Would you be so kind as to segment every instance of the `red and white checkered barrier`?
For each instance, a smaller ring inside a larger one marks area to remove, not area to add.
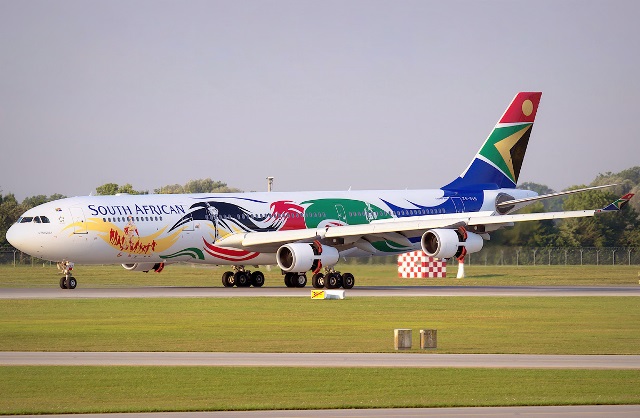
[[[446,261],[439,260],[428,256],[422,251],[415,251],[413,252],[405,253],[398,256],[398,274],[400,278],[442,278],[446,277]]]

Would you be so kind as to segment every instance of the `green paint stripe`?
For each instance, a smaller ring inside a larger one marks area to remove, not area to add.
[[[164,259],[174,258],[186,255],[196,259],[204,260],[204,256],[203,252],[200,249],[193,247],[189,248],[187,248],[179,251],[175,253],[167,255],[161,255],[160,257]]]

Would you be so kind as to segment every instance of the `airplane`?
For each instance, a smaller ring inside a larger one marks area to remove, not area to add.
[[[16,248],[37,258],[58,262],[64,275],[59,282],[61,289],[74,289],[78,282],[72,274],[74,264],[120,264],[128,271],[159,272],[168,264],[182,262],[232,266],[221,275],[224,287],[261,287],[266,279],[260,270],[251,270],[247,267],[278,264],[287,287],[304,287],[307,283],[306,272],[311,272],[313,288],[352,288],[355,283],[354,274],[337,271],[335,267],[341,257],[361,257],[398,254],[421,249],[429,256],[440,259],[459,258],[480,251],[492,232],[517,222],[593,216],[620,210],[633,195],[627,194],[604,208],[576,211],[519,214],[515,212],[535,201],[609,186],[600,186],[543,195],[516,187],[542,93],[538,92],[521,92],[516,95],[467,168],[455,179],[437,190],[376,190],[321,192],[272,192],[91,196],[71,197],[42,204],[25,212],[7,232],[7,240]]]

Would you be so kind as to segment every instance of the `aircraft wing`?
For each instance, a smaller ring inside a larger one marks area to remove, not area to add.
[[[216,246],[234,248],[260,252],[275,251],[282,245],[294,242],[309,242],[319,239],[355,238],[376,236],[383,237],[392,233],[396,239],[406,237],[406,233],[422,233],[430,229],[441,228],[452,228],[487,225],[500,226],[509,226],[517,222],[586,217],[590,217],[600,213],[618,211],[627,204],[633,194],[628,194],[603,208],[588,210],[523,214],[499,215],[491,211],[422,216],[407,218],[397,218],[372,222],[368,224],[337,226],[296,230],[265,232],[255,232],[231,234],[216,242]]]
[[[445,215],[427,215],[406,220],[406,218],[372,222],[368,224],[337,226],[296,230],[265,232],[236,233],[228,236],[216,242],[217,246],[228,247],[260,252],[275,251],[282,245],[293,242],[311,242],[318,239],[328,239],[371,236],[414,231],[423,231],[436,228],[452,228],[466,225],[470,219],[462,216],[466,214],[447,214]],[[470,213],[465,215],[478,216],[479,213]],[[488,215],[491,212],[484,212]]]

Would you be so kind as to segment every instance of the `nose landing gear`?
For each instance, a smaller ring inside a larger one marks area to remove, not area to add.
[[[65,275],[59,281],[60,288],[65,289],[75,289],[77,285],[77,280],[70,274],[73,269],[74,263],[65,260],[57,264],[59,272]]]

